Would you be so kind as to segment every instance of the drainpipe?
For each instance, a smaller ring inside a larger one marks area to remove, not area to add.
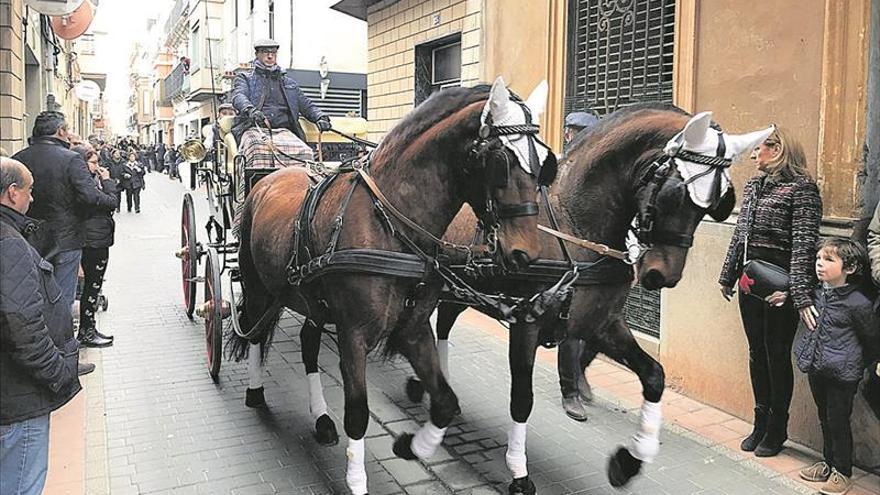
[[[289,14],[290,22],[290,26],[289,41],[290,47],[289,66],[292,70],[293,66],[294,44],[294,4],[295,0],[290,0],[290,16]]]

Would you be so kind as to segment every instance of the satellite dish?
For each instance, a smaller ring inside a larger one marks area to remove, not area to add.
[[[83,101],[91,103],[99,99],[101,91],[97,83],[91,80],[84,80],[74,86],[73,90],[76,97]]]
[[[50,16],[63,16],[71,13],[83,4],[85,0],[25,0],[24,4],[42,14]]]
[[[54,32],[62,39],[71,40],[75,39],[82,35],[88,28],[94,18],[94,14],[95,8],[90,0],[84,0],[75,10],[66,15],[56,16],[51,18],[51,24]]]

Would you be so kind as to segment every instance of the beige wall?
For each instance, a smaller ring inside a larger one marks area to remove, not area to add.
[[[866,56],[866,46],[856,45],[866,19],[849,17],[834,27],[827,16],[825,1],[779,0],[768,3],[761,0],[718,0],[714,2],[681,2],[693,8],[693,54],[677,58],[677,65],[686,64],[679,74],[692,74],[693,94],[677,95],[679,102],[691,99],[690,111],[713,110],[715,119],[730,132],[744,132],[774,123],[791,128],[804,145],[811,174],[819,180],[827,216],[851,217],[855,188],[852,159],[839,161],[830,157],[850,157],[861,148],[857,136],[860,123],[857,118],[831,118],[838,115],[866,115],[858,94],[867,77],[859,62]],[[734,217],[726,223],[705,222],[699,227],[682,281],[677,288],[662,294],[662,321],[660,359],[666,370],[668,383],[692,397],[751,421],[753,401],[749,379],[747,349],[736,301],[728,304],[720,295],[716,281],[733,229]],[[822,448],[814,404],[803,375],[795,370],[796,386],[791,412],[789,437],[815,448]],[[858,398],[853,423],[856,430],[856,454],[860,465],[880,465],[880,448],[869,453],[869,445],[880,445],[880,431],[870,422],[865,403]],[[747,159],[735,164],[731,172],[738,191],[755,170]],[[841,43],[850,50],[840,57],[828,48]],[[781,12],[786,12],[786,22],[775,22]],[[868,3],[858,0],[847,4],[853,7]],[[823,234],[849,235],[824,229]],[[829,68],[829,59],[838,65]]]
[[[21,33],[22,0],[0,0],[0,144],[10,155],[22,148],[24,144],[23,128],[24,100],[24,88],[23,84],[24,68]]]
[[[565,71],[565,24],[566,2],[562,0],[485,0],[483,36],[483,56],[480,74],[483,81],[492,81],[499,75],[503,76],[506,83],[524,99],[541,80],[547,80],[551,87],[547,109],[542,117],[542,135],[548,144],[557,149],[561,149],[561,134]]]
[[[373,7],[368,14],[368,113],[370,139],[380,139],[401,118],[412,110],[414,98],[414,49],[415,45],[455,33],[462,33],[462,85],[467,86],[478,82],[480,75],[479,65],[481,36],[480,31],[481,0],[434,0],[428,1],[402,0],[390,5],[385,1]],[[432,26],[432,18],[434,13],[440,13],[440,23]]]

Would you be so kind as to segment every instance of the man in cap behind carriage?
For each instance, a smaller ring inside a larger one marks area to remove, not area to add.
[[[321,111],[303,92],[298,85],[277,63],[278,43],[270,39],[265,39],[254,42],[255,58],[252,71],[237,74],[233,82],[232,97],[232,104],[238,112],[232,131],[247,161],[252,162],[248,156],[249,140],[262,140],[266,137],[273,139],[272,148],[283,150],[283,154],[298,160],[313,159],[311,149],[305,143],[305,135],[298,122],[300,115],[315,124],[322,133],[331,129],[330,118]],[[253,131],[249,137],[244,134],[255,126],[274,129],[288,129],[294,136],[272,132]],[[277,153],[273,152],[270,158],[273,163],[278,159]],[[260,164],[248,164],[253,167]]]

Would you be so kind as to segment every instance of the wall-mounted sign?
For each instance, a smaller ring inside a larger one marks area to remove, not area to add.
[[[91,80],[84,80],[74,86],[73,90],[76,97],[83,101],[90,102],[95,102],[100,98],[101,90],[97,83]]]
[[[94,18],[95,12],[95,6],[88,0],[84,0],[75,10],[66,14],[52,17],[51,20],[52,29],[61,39],[71,40],[75,39],[82,35],[88,28]]]
[[[79,7],[85,0],[25,0],[25,4],[41,14],[49,16],[63,16],[71,13]]]

